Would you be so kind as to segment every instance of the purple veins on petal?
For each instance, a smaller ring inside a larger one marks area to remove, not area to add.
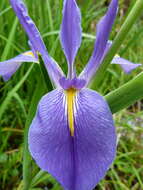
[[[107,12],[105,16],[101,19],[97,25],[97,31],[95,44],[93,53],[88,63],[83,71],[80,76],[82,77],[80,78],[86,78],[88,82],[92,78],[101,63],[104,53],[106,49],[109,37],[114,21],[115,20],[118,8],[118,0],[112,0],[109,7]]]
[[[61,34],[60,32],[61,43],[66,57],[68,62],[70,75],[72,75],[73,70],[73,66],[74,60],[81,43],[82,32],[81,25],[81,16],[80,11],[77,5],[76,0],[64,0],[63,14],[63,18],[61,26]]]
[[[129,73],[133,70],[137,68],[143,64],[136,64],[129,61],[125,59],[118,56],[115,56],[113,60],[112,59],[112,64],[119,64],[122,68],[124,71],[124,72]]]
[[[67,106],[67,98],[64,90],[55,90],[49,93],[42,98],[39,104],[36,115],[30,127],[28,140],[29,142],[29,148],[32,156],[40,168],[52,174],[61,184],[66,190],[90,190],[94,188],[101,179],[102,179],[112,163],[115,157],[116,151],[116,134],[112,116],[108,106],[103,97],[94,91],[87,89],[83,89],[75,93],[73,114],[74,118],[74,134],[72,137],[71,135],[68,123]]]
[[[0,74],[3,78],[6,81],[10,79],[12,75],[16,72],[21,65],[22,62],[33,62],[38,63],[38,61],[34,56],[32,52],[33,51],[28,51],[24,53],[17,56],[16,57],[6,61],[2,62],[0,62]]]

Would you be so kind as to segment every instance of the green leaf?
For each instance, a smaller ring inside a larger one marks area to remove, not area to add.
[[[142,72],[133,79],[125,84],[119,88],[111,92],[105,96],[106,99],[111,109],[112,113],[115,113],[123,109],[128,107],[137,101],[143,98],[143,72]]]

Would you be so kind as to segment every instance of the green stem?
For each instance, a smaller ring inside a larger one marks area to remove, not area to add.
[[[106,99],[111,109],[112,113],[115,113],[123,109],[128,107],[137,101],[143,98],[143,72],[142,72],[133,79],[125,84],[119,88],[111,92],[105,96]]]
[[[47,10],[48,14],[48,18],[50,29],[50,31],[53,31],[54,29],[53,21],[52,16],[52,10],[50,4],[50,0],[45,1],[47,2],[47,6],[48,12]],[[51,42],[53,42],[53,38],[54,39],[52,35],[51,37]]]
[[[46,69],[43,61],[41,56],[39,56],[40,64],[40,66],[41,74],[46,85],[48,90],[50,91],[53,90],[54,86],[53,87],[52,82],[49,77],[48,73]]]
[[[12,28],[9,34],[7,43],[4,49],[3,53],[1,57],[1,60],[6,60],[7,57],[11,49],[11,44],[14,39],[16,31],[16,29],[18,24],[18,20],[19,19],[15,18]]]
[[[28,71],[26,73],[20,81],[7,95],[5,99],[1,105],[0,106],[0,121],[2,118],[3,114],[6,109],[8,105],[11,100],[11,99],[19,89],[28,77],[32,70],[34,66],[34,64],[32,64]]]
[[[100,84],[100,83],[104,77],[104,75],[109,64],[112,60],[118,50],[126,37],[128,33],[131,29],[133,25],[137,19],[141,14],[143,9],[143,0],[137,0],[134,6],[130,12],[128,16],[120,30],[115,39],[112,46],[109,51],[102,63],[97,71],[92,83],[91,86],[92,89],[97,89]]]
[[[32,179],[30,188],[33,188],[37,186],[38,184],[49,181],[49,180],[52,181],[51,178],[52,178],[51,175],[44,171],[40,170],[36,175],[36,176],[32,178],[34,179]]]

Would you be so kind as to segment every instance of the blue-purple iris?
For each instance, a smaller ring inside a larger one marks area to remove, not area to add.
[[[108,40],[110,32],[116,16],[118,8],[118,0],[112,0],[105,16],[100,21],[97,26],[97,34],[93,53],[88,63],[80,75],[78,77],[75,69],[74,60],[81,43],[82,34],[81,23],[81,18],[80,11],[75,0],[64,0],[63,11],[63,17],[60,34],[61,44],[67,60],[68,66],[68,72],[67,77],[62,71],[56,62],[48,53],[45,45],[36,26],[29,16],[26,8],[22,0],[10,0],[12,7],[24,28],[29,38],[29,43],[32,50],[24,53],[10,60],[4,62],[0,62],[0,75],[7,81],[20,66],[22,62],[38,62],[38,58],[37,54],[41,54],[46,68],[51,80],[57,88],[43,97],[42,98],[38,106],[36,115],[29,129],[29,149],[33,158],[41,169],[51,173],[61,184],[66,190],[92,190],[105,175],[116,155],[116,133],[111,112],[108,105],[102,96],[95,91],[88,89],[88,86],[109,49],[111,45]],[[129,72],[141,64],[134,64],[120,57],[115,57],[112,62],[121,65],[125,72]]]

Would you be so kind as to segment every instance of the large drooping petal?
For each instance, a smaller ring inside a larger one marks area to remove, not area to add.
[[[129,73],[133,70],[142,65],[143,64],[136,64],[129,61],[125,59],[118,56],[115,56],[113,60],[112,59],[112,64],[119,64],[121,66],[124,71],[124,72]]]
[[[0,76],[2,76],[5,81],[9,80],[11,77],[18,69],[21,65],[22,62],[33,62],[38,63],[38,61],[34,56],[32,52],[33,51],[28,51],[24,53],[17,56],[16,57],[6,61],[2,62],[0,62]]]
[[[90,80],[93,76],[97,70],[101,62],[103,56],[106,49],[108,40],[112,27],[113,24],[116,17],[117,12],[118,8],[118,0],[112,0],[109,7],[107,12],[106,14],[100,21],[97,25],[97,32],[95,44],[93,53],[88,63],[83,71],[80,76],[82,78],[86,78],[88,83]]]
[[[58,65],[49,55],[46,48],[41,36],[38,30],[33,21],[28,14],[27,7],[26,9],[25,5],[22,0],[10,0],[12,7],[14,10],[16,14],[20,21],[20,22],[25,30],[29,38],[30,42],[30,46],[33,46],[33,49],[41,54],[46,67],[48,72],[51,79],[55,84],[57,86],[58,86],[58,82],[60,78],[64,76],[63,72],[62,71]],[[53,77],[54,75],[54,79]]]
[[[63,18],[61,26],[61,31],[60,35],[61,39],[61,43],[66,57],[68,62],[69,70],[69,77],[71,78],[73,74],[73,63],[79,47],[80,47],[82,34],[81,23],[81,16],[80,11],[77,5],[76,0],[64,0],[63,14]]]
[[[67,105],[67,92],[60,89],[58,90],[54,90],[43,97],[39,104],[36,115],[31,125],[29,132],[29,148],[32,155],[36,162],[42,170],[48,171],[50,173],[57,179],[66,190],[92,190],[105,175],[106,172],[109,168],[114,159],[116,150],[116,136],[112,116],[108,106],[103,97],[94,91],[87,89],[83,89],[80,91],[76,92],[75,96],[73,110],[74,126],[73,137],[68,125],[69,121]]]

